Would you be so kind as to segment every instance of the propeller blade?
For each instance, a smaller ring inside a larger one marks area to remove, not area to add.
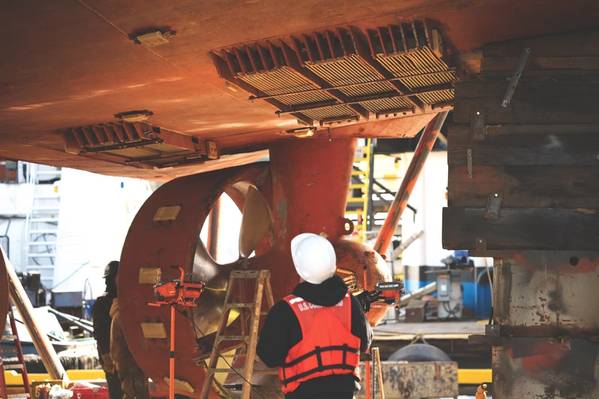
[[[239,241],[239,247],[240,255],[245,258],[249,257],[263,237],[268,233],[272,233],[272,220],[269,208],[266,200],[254,185],[248,187],[243,210],[243,217],[240,230]]]
[[[224,302],[229,276],[231,271],[240,267],[239,261],[227,264],[217,264],[208,253],[208,252],[201,240],[198,240],[194,257],[192,276],[192,281],[200,281],[205,282],[206,286],[200,299],[199,306],[193,309],[194,326],[196,334],[198,338],[212,334],[216,331],[221,317],[224,310]]]

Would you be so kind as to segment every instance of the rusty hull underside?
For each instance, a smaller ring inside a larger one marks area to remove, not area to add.
[[[366,29],[417,18],[434,21],[442,31],[446,47],[458,68],[467,64],[473,51],[485,43],[542,34],[590,28],[599,23],[599,3],[590,1],[549,2],[537,0],[516,1],[416,0],[397,2],[372,0],[342,1],[293,1],[281,0],[209,1],[73,0],[58,2],[23,1],[3,2],[0,6],[3,57],[0,65],[0,157],[82,169],[108,174],[160,179],[248,163],[265,157],[268,142],[285,138],[284,131],[300,126],[293,115],[275,115],[276,108],[266,102],[249,102],[247,92],[227,85],[219,75],[209,55],[214,49],[346,26]],[[65,153],[61,129],[111,122],[117,113],[141,109],[152,110],[150,123],[177,132],[217,142],[222,158],[201,164],[165,169],[143,169]],[[333,137],[352,136],[398,137],[415,135],[435,114],[426,113],[415,116],[345,123],[318,130]],[[156,47],[146,47],[131,40],[139,33],[158,29],[172,32],[169,43]]]

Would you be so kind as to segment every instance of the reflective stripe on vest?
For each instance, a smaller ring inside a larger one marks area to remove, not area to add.
[[[301,383],[314,378],[339,374],[354,374],[359,361],[359,355],[360,339],[351,333],[351,297],[347,294],[337,305],[326,307],[310,303],[302,298],[291,295],[284,298],[293,311],[300,325],[302,339],[290,349],[285,359],[285,364],[279,371],[283,392],[287,393],[295,391]]]

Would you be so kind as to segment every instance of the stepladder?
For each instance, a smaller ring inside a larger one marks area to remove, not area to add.
[[[239,270],[231,272],[224,301],[223,312],[216,334],[212,350],[207,364],[206,378],[199,398],[206,399],[211,391],[217,374],[236,375],[241,381],[241,399],[250,399],[253,386],[252,382],[255,371],[256,351],[260,323],[262,318],[274,304],[269,270]],[[227,361],[225,353],[230,353],[235,351],[235,361]],[[260,372],[272,373],[272,371],[262,370]]]
[[[10,306],[8,314],[9,323],[12,335],[8,336],[4,336],[4,339],[11,340],[14,342],[15,350],[18,363],[10,366],[10,368],[20,370],[23,384],[23,389],[26,396],[30,398],[32,397],[30,384],[23,353],[21,342],[19,338],[16,321],[12,308]],[[7,384],[4,378],[4,370],[9,367],[5,365],[2,358],[0,356],[0,398],[8,398],[8,389]]]

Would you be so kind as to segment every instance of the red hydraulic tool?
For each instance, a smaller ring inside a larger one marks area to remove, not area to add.
[[[372,291],[364,291],[356,296],[363,308],[364,312],[368,312],[372,303],[381,302],[390,305],[399,306],[404,286],[402,281],[392,281],[388,282],[380,282],[375,285],[375,289]]]
[[[185,281],[185,271],[183,267],[179,266],[180,278],[171,281],[158,283],[154,287],[154,296],[156,301],[147,303],[151,307],[160,307],[166,305],[170,306],[170,331],[169,364],[169,399],[174,399],[175,395],[175,334],[176,312],[177,305],[184,308],[195,308],[206,284],[202,282],[193,282]]]

